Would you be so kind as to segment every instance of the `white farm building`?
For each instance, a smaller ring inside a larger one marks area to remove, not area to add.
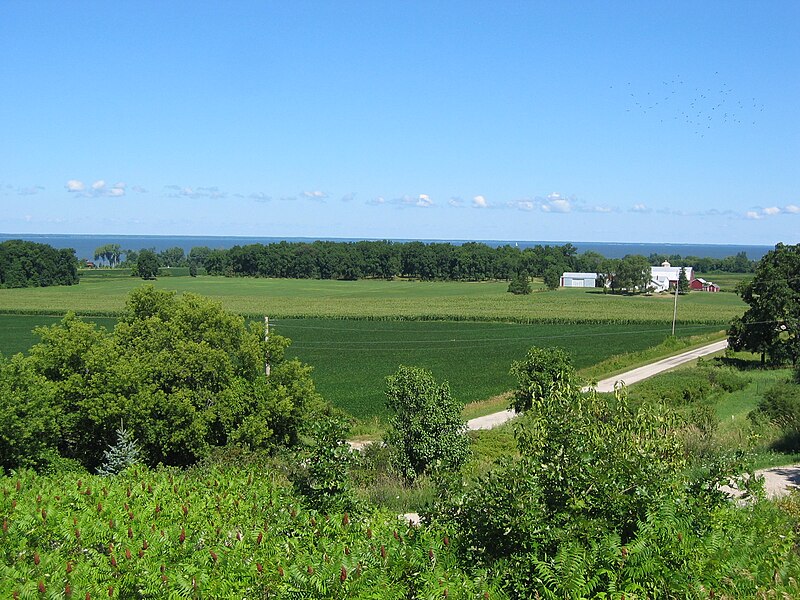
[[[592,288],[596,287],[598,273],[567,272],[564,272],[561,277],[560,282],[560,287],[575,287]]]
[[[687,282],[691,282],[694,278],[692,267],[672,267],[669,262],[665,261],[660,267],[651,267],[651,282],[650,287],[656,292],[661,292],[666,291],[677,286],[680,275],[681,269],[684,269],[687,280]]]

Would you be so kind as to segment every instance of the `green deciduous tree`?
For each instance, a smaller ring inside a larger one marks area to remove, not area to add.
[[[575,385],[575,375],[570,356],[563,350],[559,348],[547,348],[531,347],[524,360],[512,362],[511,374],[517,378],[517,386],[514,392],[511,406],[517,412],[522,412],[531,408],[535,403],[545,401],[553,395],[572,389]]]
[[[143,249],[139,254],[137,258],[136,269],[136,274],[143,279],[148,280],[155,279],[158,274],[160,264],[157,256],[153,250]]]
[[[525,295],[530,294],[532,290],[531,288],[530,281],[527,271],[522,271],[513,277],[510,282],[507,291],[516,295]]]
[[[543,280],[548,289],[553,290],[557,289],[560,284],[560,280],[564,270],[561,266],[553,265],[546,269],[543,274]]]
[[[94,260],[103,260],[107,262],[109,266],[113,268],[119,265],[121,254],[123,253],[120,244],[113,243],[109,243],[100,246],[94,250]]]
[[[44,377],[33,369],[30,363],[19,354],[7,360],[0,357],[0,447],[0,467],[7,470],[25,467],[40,468],[47,466],[58,455],[57,446],[61,433],[60,411],[55,402],[55,387]]]
[[[77,262],[74,249],[62,249],[58,250],[46,244],[42,244],[20,240],[8,240],[0,244],[0,288],[41,287],[57,285],[72,285],[78,283]]]
[[[412,480],[421,475],[458,470],[467,460],[469,453],[469,442],[466,436],[466,424],[460,414],[461,406],[451,397],[448,383],[438,384],[429,371],[416,367],[401,366],[395,374],[387,378],[386,405],[394,412],[384,439],[391,450],[393,465],[404,478]]]
[[[173,267],[182,266],[186,263],[185,254],[183,248],[176,246],[164,250],[158,253],[158,258],[160,266],[167,267]]]
[[[728,329],[729,343],[734,350],[744,350],[761,354],[763,362],[767,357],[774,364],[789,362],[796,365],[800,356],[800,245],[777,244],[775,248],[766,254],[757,265],[754,278],[739,287],[738,292],[749,307],[742,317],[734,320]]]
[[[262,324],[246,325],[243,317],[223,311],[220,304],[190,293],[180,296],[145,285],[130,294],[124,311],[112,333],[68,315],[60,324],[37,330],[43,340],[31,348],[30,360],[36,372],[55,385],[55,406],[62,415],[63,431],[59,447],[65,456],[78,459],[90,469],[100,464],[102,449],[113,443],[113,433],[122,420],[139,442],[144,462],[187,465],[205,456],[215,447],[233,443],[263,450],[296,443],[299,432],[314,412],[325,408],[310,378],[310,368],[294,360],[286,360],[284,352],[289,340],[273,334],[266,345]],[[266,354],[272,363],[269,378],[263,373]]]
[[[538,348],[526,360],[515,364],[514,370],[523,372],[522,394],[529,403],[515,430],[520,457],[507,459],[461,498],[457,498],[453,509],[456,519],[470,543],[467,553],[479,561],[516,556],[518,560],[528,560],[530,556],[551,556],[563,542],[593,540],[612,533],[627,541],[634,535],[640,522],[666,500],[682,492],[683,453],[671,421],[661,409],[649,407],[631,411],[622,393],[616,397],[581,392],[575,373],[562,353],[555,362]],[[555,364],[549,371],[528,368],[546,359]]]
[[[646,291],[651,281],[651,273],[649,261],[646,257],[639,255],[626,255],[618,263],[613,286],[615,290],[624,290],[630,293]]]

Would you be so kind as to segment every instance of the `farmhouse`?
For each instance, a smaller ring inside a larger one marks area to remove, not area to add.
[[[598,274],[596,273],[568,272],[564,272],[561,277],[560,282],[560,287],[575,287],[594,288],[596,285]]]
[[[702,278],[697,278],[690,281],[690,289],[694,290],[710,292],[720,292],[720,286],[706,280]]]
[[[687,281],[692,282],[693,278],[693,267],[675,267],[671,266],[669,262],[664,261],[660,267],[651,267],[651,288],[656,292],[661,292],[677,287],[680,274],[682,268],[685,270]]]

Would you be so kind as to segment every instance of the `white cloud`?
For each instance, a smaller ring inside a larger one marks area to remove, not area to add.
[[[571,211],[571,204],[569,200],[561,196],[561,194],[555,192],[548,195],[541,206],[542,211],[546,212],[567,213]]]
[[[448,205],[452,207],[459,208],[463,206],[463,201],[461,198],[455,197],[451,197],[448,201]]]
[[[434,203],[427,194],[420,194],[417,199],[415,205],[419,207],[429,207]]]
[[[760,219],[766,217],[770,217],[782,214],[800,214],[800,207],[794,204],[790,204],[783,207],[773,206],[761,208],[756,208],[745,213],[745,217],[749,219]]]
[[[651,209],[647,207],[644,203],[637,203],[632,206],[630,210],[633,212],[646,213],[651,212]]]
[[[328,198],[328,194],[322,191],[316,190],[312,191],[304,191],[303,196],[310,199],[321,200]]]
[[[530,211],[534,210],[535,206],[536,206],[534,202],[529,200],[520,200],[513,204],[520,210],[526,211]]]
[[[473,202],[472,206],[475,208],[488,208],[488,203],[485,197],[481,195],[476,195],[478,196],[473,197]]]
[[[220,199],[224,198],[228,195],[215,186],[207,187],[198,187],[196,188],[189,186],[184,187],[176,185],[169,185],[165,188],[173,191],[168,195],[169,197],[180,198],[203,199]]]
[[[262,192],[258,192],[249,194],[249,198],[254,200],[257,202],[269,202],[272,198],[268,195]]]
[[[380,196],[378,196],[369,201],[368,200],[368,204],[375,205],[382,205],[386,203],[386,201],[384,197]]]
[[[95,181],[88,187],[80,180],[72,179],[67,181],[66,186],[67,191],[71,193],[75,193],[79,196],[88,198],[109,197],[120,197],[125,195],[125,189],[126,185],[123,181],[112,186],[107,186],[105,180],[100,179]]]

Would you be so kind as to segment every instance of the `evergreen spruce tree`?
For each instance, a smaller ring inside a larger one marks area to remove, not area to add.
[[[125,430],[122,422],[116,432],[117,434],[117,442],[104,451],[102,464],[97,469],[97,473],[102,476],[115,475],[137,463],[140,455],[140,450],[130,430]]]
[[[688,279],[686,273],[685,267],[681,267],[679,275],[678,284],[678,292],[681,294],[685,294],[690,291],[690,287]]]

